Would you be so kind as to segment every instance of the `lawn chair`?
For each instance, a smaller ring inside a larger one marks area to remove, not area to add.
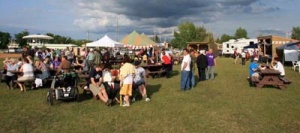
[[[295,72],[297,69],[297,67],[300,74],[300,61],[293,61],[292,64],[293,64],[293,68],[292,68]]]

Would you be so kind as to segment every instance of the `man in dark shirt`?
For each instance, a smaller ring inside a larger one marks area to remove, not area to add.
[[[197,58],[197,65],[198,71],[199,81],[204,81],[206,79],[205,74],[205,73],[207,66],[208,65],[206,55],[205,57],[204,52],[206,51],[202,50],[201,49],[200,54]]]
[[[94,70],[93,68],[89,75],[90,81],[89,89],[90,89],[94,96],[98,96],[101,100],[102,101],[106,103],[106,105],[110,105],[112,101],[109,99],[104,86],[102,83],[103,80],[102,75],[103,64],[96,64]]]

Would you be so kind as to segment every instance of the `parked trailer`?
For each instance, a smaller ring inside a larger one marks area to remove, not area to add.
[[[226,55],[229,56],[233,54],[235,49],[237,49],[237,52],[240,53],[241,53],[245,46],[247,46],[255,44],[258,42],[257,39],[248,39],[243,38],[239,39],[236,40],[234,39],[228,40],[230,41],[224,42],[222,43],[223,47],[222,48],[222,54],[226,56]]]

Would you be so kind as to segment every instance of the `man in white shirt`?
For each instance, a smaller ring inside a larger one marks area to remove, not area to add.
[[[190,81],[191,83],[190,77],[191,79],[190,73],[191,69],[190,68],[191,59],[188,49],[183,49],[183,55],[184,55],[181,66],[181,90],[184,91],[187,89],[188,90],[192,89],[191,88],[191,84]]]
[[[285,71],[283,66],[281,62],[280,62],[278,57],[275,57],[273,61],[273,63],[271,63],[272,67],[274,70],[278,70],[280,72],[280,76],[283,77],[285,76]]]

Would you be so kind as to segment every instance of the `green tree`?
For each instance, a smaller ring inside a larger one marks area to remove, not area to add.
[[[220,38],[218,38],[214,41],[217,43],[221,44],[222,43]]]
[[[240,27],[236,30],[235,34],[234,38],[235,36],[235,39],[244,38],[248,38],[247,33],[248,32],[244,29]]]
[[[231,39],[234,39],[234,37],[226,34],[224,34],[221,36],[220,43],[222,43],[228,41]]]
[[[73,42],[75,41],[71,38],[69,37],[59,36],[61,35],[56,35],[52,33],[47,33],[46,35],[53,37],[53,39],[48,41],[50,42],[48,43],[59,44],[71,44],[69,43]]]
[[[7,48],[7,44],[8,45],[11,38],[10,33],[5,32],[1,32],[0,30],[0,49],[4,49]]]
[[[186,47],[186,43],[189,42],[195,41],[200,42],[206,41],[210,42],[213,39],[212,34],[208,33],[207,33],[206,29],[202,26],[203,27],[196,27],[193,23],[189,22],[184,22],[186,23],[180,23],[178,26],[178,31],[173,33],[174,39],[171,40],[171,45],[176,48],[184,48]]]
[[[291,38],[293,39],[300,40],[300,27],[293,27],[292,32]]]
[[[23,31],[14,35],[16,40],[16,43],[20,44],[18,45],[22,47],[27,45],[27,41],[24,39],[22,38],[25,36],[29,35],[29,32],[26,30]]]
[[[156,34],[153,38],[153,41],[157,43],[160,43],[160,39]]]

